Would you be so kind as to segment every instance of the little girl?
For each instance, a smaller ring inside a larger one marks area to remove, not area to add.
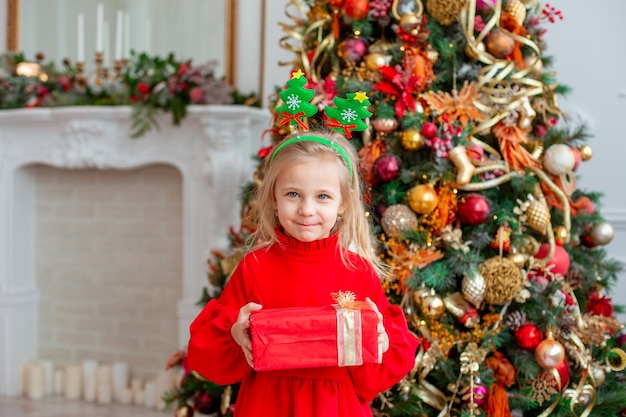
[[[370,404],[377,394],[390,388],[410,371],[414,364],[418,341],[408,330],[403,311],[388,302],[378,275],[384,270],[372,247],[372,238],[362,201],[356,151],[347,139],[335,133],[303,132],[284,139],[266,159],[264,180],[257,191],[258,223],[256,232],[257,246],[242,259],[218,299],[212,299],[190,326],[191,336],[188,348],[189,368],[218,384],[241,383],[235,406],[236,417],[345,417],[372,416]],[[383,352],[382,363],[343,367],[327,367],[255,372],[249,330],[251,313],[262,308],[320,306],[332,304],[331,294],[350,290],[379,314],[378,336]]]

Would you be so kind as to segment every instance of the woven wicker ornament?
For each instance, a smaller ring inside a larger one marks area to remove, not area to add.
[[[451,25],[453,23],[457,20],[458,15],[466,2],[466,0],[429,0],[426,4],[426,8],[429,14],[440,23],[445,26]]]
[[[513,299],[523,287],[523,276],[521,270],[509,259],[496,256],[487,260],[479,266],[479,271],[486,281],[485,303],[498,305],[503,304]]]

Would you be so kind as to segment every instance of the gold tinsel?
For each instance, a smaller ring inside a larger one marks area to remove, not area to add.
[[[428,0],[426,4],[426,8],[429,14],[444,26],[450,25],[456,21],[459,13],[462,9],[466,2],[466,0]]]
[[[489,304],[503,304],[513,299],[523,287],[523,275],[519,268],[509,259],[500,257],[493,257],[479,265],[479,272],[484,278],[486,283],[485,302]]]

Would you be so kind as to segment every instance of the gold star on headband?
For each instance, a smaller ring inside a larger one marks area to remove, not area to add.
[[[368,100],[368,97],[366,93],[362,91],[360,91],[355,93],[354,100],[358,100],[361,103],[363,103],[363,101]]]
[[[299,78],[304,75],[304,74],[301,69],[296,70],[298,71],[292,73],[292,78]]]

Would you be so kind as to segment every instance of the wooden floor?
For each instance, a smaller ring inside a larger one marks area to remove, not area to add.
[[[39,400],[30,400],[24,397],[12,397],[0,396],[0,416],[3,417],[168,417],[176,415],[173,409],[168,411],[162,412],[157,410],[139,406],[115,404],[105,405],[89,402],[68,400],[61,397],[49,397]]]

